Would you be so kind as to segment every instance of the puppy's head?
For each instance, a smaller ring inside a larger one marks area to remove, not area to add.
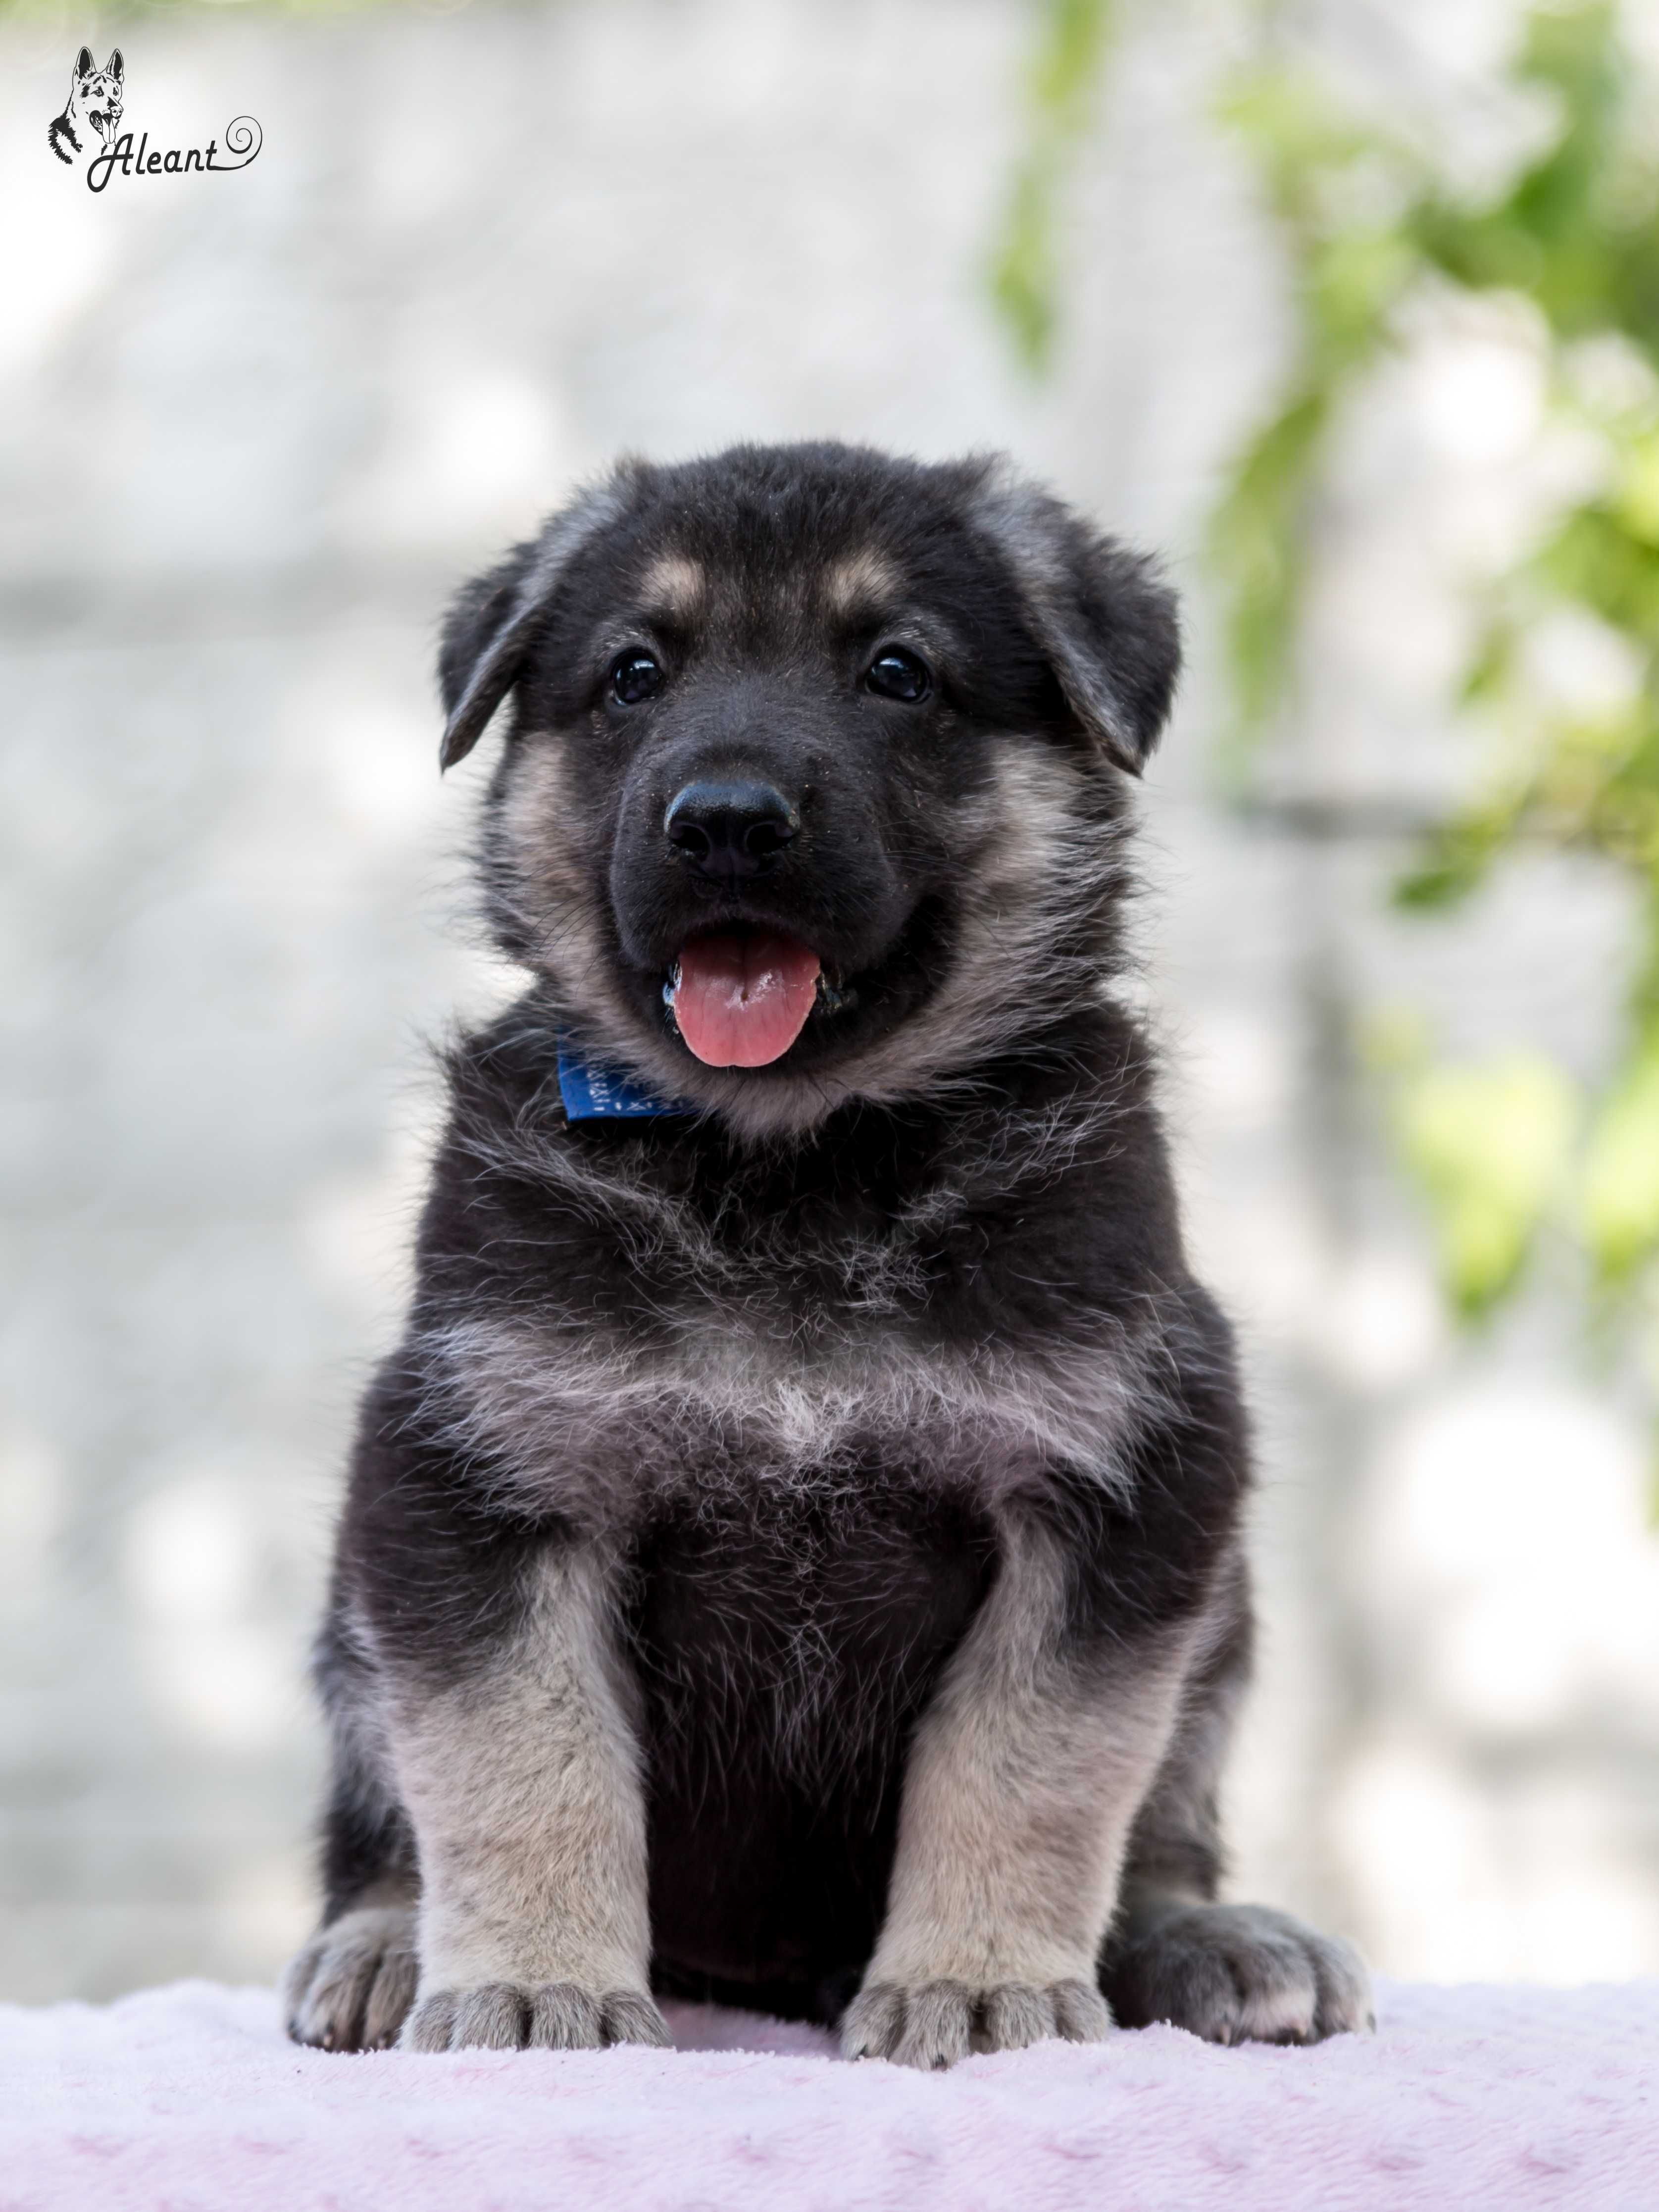
[[[469,752],[509,694],[514,710],[487,807],[483,857],[492,923],[506,951],[549,978],[568,1025],[591,1048],[757,1135],[802,1130],[855,1096],[893,1101],[935,1091],[1054,1024],[1095,988],[1112,951],[1126,775],[1138,774],[1167,714],[1179,659],[1173,599],[1143,562],[988,459],[931,467],[835,445],[744,448],[674,467],[628,462],[458,598],[441,649],[445,767]]]

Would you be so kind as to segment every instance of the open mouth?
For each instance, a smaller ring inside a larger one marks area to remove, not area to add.
[[[818,956],[800,941],[781,932],[743,929],[694,936],[683,948],[665,994],[683,1040],[696,1059],[714,1067],[759,1067],[781,1058],[795,1042],[817,1002],[822,970]]]

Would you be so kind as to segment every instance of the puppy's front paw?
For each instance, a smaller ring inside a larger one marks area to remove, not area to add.
[[[848,2058],[879,2057],[924,2069],[946,2067],[973,2052],[1009,2051],[1054,2037],[1079,2042],[1099,2041],[1110,2033],[1112,2017],[1099,1991],[1085,1981],[1070,1980],[1048,1984],[1007,1983],[976,1989],[957,1980],[940,1980],[912,1984],[876,1983],[862,1990],[849,2008],[842,2027],[842,2051]]]
[[[408,2020],[401,2039],[404,2049],[434,2053],[468,2048],[580,2050],[628,2043],[666,2046],[672,2041],[665,2021],[649,1996],[618,1989],[597,1994],[573,1984],[550,1984],[532,1988],[501,1982],[467,1990],[436,1991],[421,2001]]]
[[[1251,2039],[1301,2044],[1374,2027],[1369,1973],[1357,1951],[1343,1940],[1322,1936],[1284,1912],[1257,1905],[1211,1905],[1185,1907],[1161,1923],[1113,1961],[1106,1982],[1115,2014],[1126,2027],[1169,2022],[1219,2044]]]
[[[319,1929],[295,1956],[284,1978],[283,1992],[288,2034],[298,2043],[341,2051],[386,2048],[395,2042],[415,1997],[417,1978],[415,1911],[407,1906],[360,1907]]]

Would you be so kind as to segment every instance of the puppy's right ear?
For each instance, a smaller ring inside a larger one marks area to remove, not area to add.
[[[516,678],[532,626],[520,604],[537,550],[535,540],[518,545],[499,566],[465,585],[451,605],[442,629],[438,665],[441,692],[447,719],[440,754],[441,771],[449,769],[471,751]]]
[[[90,49],[83,45],[76,58],[75,72],[77,79],[84,79],[95,72],[95,64]]]
[[[622,511],[628,472],[620,469],[609,483],[580,497],[545,524],[538,538],[519,545],[495,568],[465,586],[453,603],[442,629],[439,658],[440,685],[447,720],[440,752],[441,770],[447,770],[470,753],[523,672],[528,652],[550,610],[564,572],[576,552]]]

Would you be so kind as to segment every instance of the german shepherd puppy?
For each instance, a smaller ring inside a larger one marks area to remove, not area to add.
[[[84,46],[79,50],[66,109],[48,125],[48,141],[52,151],[64,164],[73,166],[73,155],[64,150],[65,141],[76,154],[90,149],[94,141],[101,149],[109,147],[120,118],[124,105],[125,67],[121,51],[116,48],[101,70],[96,67],[91,51]],[[85,144],[76,125],[87,135]]]
[[[1118,994],[1133,779],[1161,731],[1178,668],[1175,606],[1150,566],[989,459],[930,466],[826,443],[617,470],[459,596],[441,645],[447,766],[514,702],[483,817],[481,869],[495,939],[532,980],[513,1008],[449,1054],[450,1116],[421,1227],[412,1316],[364,1403],[317,1673],[335,1739],[322,1925],[289,1970],[289,2032],[327,2048],[580,2047],[667,2039],[654,1996],[697,1996],[840,2025],[845,2051],[920,2065],[1165,2019],[1212,2039],[1314,2039],[1367,2022],[1367,1979],[1355,1954],[1273,1910],[1218,1904],[1218,1781],[1251,1636],[1240,1524],[1249,1463],[1229,1328],[1185,1262],[1146,1037]]]

